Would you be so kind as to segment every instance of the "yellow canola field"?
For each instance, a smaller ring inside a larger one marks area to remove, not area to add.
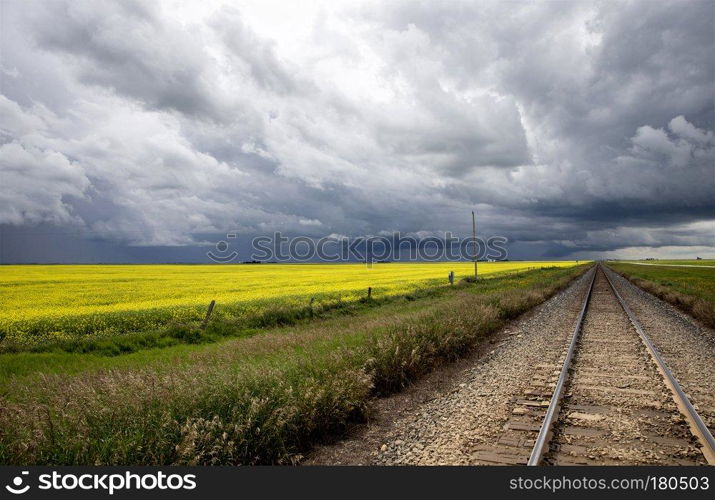
[[[238,315],[259,310],[270,305],[288,305],[306,303],[310,298],[352,300],[365,296],[367,287],[373,287],[373,297],[408,293],[420,288],[446,284],[449,271],[455,271],[455,281],[473,274],[473,264],[469,262],[443,262],[439,263],[384,263],[368,266],[364,264],[267,264],[245,265],[34,265],[0,266],[0,336],[16,338],[21,335],[55,335],[134,331],[157,327],[173,320],[182,321],[200,319],[210,300],[216,300],[217,308]],[[576,265],[573,261],[542,262],[515,262],[479,263],[479,273],[485,277],[527,269],[553,266],[566,267]]]

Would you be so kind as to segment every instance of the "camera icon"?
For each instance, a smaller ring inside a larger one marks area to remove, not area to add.
[[[238,257],[238,252],[234,251],[227,253],[229,249],[229,243],[223,240],[216,243],[215,247],[217,254],[212,251],[208,251],[206,254],[208,258],[217,263],[226,263],[230,262],[234,260]],[[236,233],[228,233],[225,237],[229,240],[234,240],[238,237]]]
[[[11,485],[6,485],[6,490],[13,494],[24,494],[30,489],[30,485],[22,486],[23,482],[23,476],[28,475],[30,471],[22,471],[20,476],[14,477]]]

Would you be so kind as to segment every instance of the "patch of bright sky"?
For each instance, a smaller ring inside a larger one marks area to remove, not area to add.
[[[229,3],[218,0],[205,0],[201,2],[186,2],[179,0],[165,0],[165,12],[186,26],[201,24],[226,5],[238,10],[244,23],[261,38],[272,41],[276,53],[279,58],[299,68],[310,68],[310,76],[313,80],[327,83],[353,99],[365,99],[378,104],[390,101],[406,92],[403,82],[385,79],[383,75],[384,63],[365,38],[366,25],[360,24],[352,14],[358,8],[369,8],[369,3],[352,1],[330,2],[315,0],[286,1],[274,0],[245,0]],[[207,46],[208,52],[219,61],[223,59],[220,53]]]

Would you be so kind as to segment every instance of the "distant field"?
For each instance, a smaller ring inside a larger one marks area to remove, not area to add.
[[[637,261],[620,261],[626,263],[632,263],[654,265],[662,265],[697,266],[715,266],[715,259],[708,259],[698,260],[693,259],[689,260],[661,260],[647,261],[643,260]]]
[[[446,285],[449,271],[454,270],[457,280],[473,273],[473,263],[397,263],[375,264],[370,268],[363,264],[232,265],[50,265],[0,266],[0,338],[5,342],[22,343],[36,341],[60,340],[89,335],[105,335],[158,328],[169,323],[200,321],[211,299],[217,302],[216,315],[223,318],[242,317],[275,307],[284,308],[307,304],[311,297],[315,297],[317,303],[330,300],[353,301],[365,296],[368,286],[372,287],[374,298],[403,294],[422,288]],[[480,273],[486,277],[532,268],[573,266],[576,262],[505,262],[479,264]]]
[[[703,267],[677,267],[671,264],[680,262],[689,263],[714,262],[702,260],[703,261],[648,261],[666,264],[662,266],[654,265],[638,265],[633,263],[619,262],[608,262],[609,266],[627,277],[636,284],[664,300],[677,306],[701,320],[710,326],[715,328],[715,266],[711,269]]]

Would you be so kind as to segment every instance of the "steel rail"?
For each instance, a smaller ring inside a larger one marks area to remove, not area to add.
[[[580,333],[587,308],[591,297],[597,271],[599,265],[593,266],[591,281],[580,312],[576,320],[571,340],[566,358],[563,365],[546,414],[530,456],[527,465],[532,466],[539,465],[543,457],[547,445],[549,441],[549,435],[554,422],[558,416],[558,411],[561,398],[566,382],[572,359],[575,352],[578,339]]]
[[[686,418],[692,433],[698,438],[702,445],[702,452],[709,464],[715,465],[715,439],[683,390],[680,385],[637,319],[615,287],[609,275],[610,270],[603,269],[604,274],[617,299],[633,325],[664,378],[672,393],[677,406]]]

